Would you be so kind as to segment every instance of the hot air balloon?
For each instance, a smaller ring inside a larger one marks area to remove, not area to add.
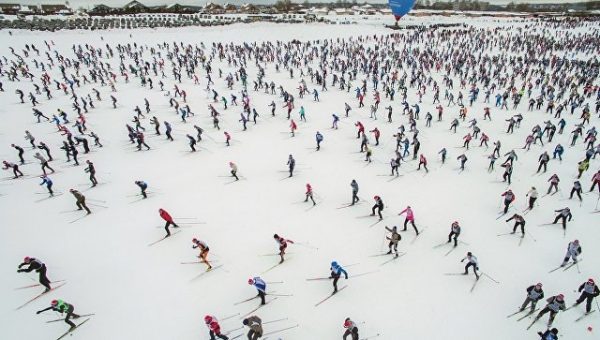
[[[401,17],[408,13],[412,9],[414,5],[416,0],[389,0],[389,5],[393,15],[394,15],[396,20],[396,24]]]

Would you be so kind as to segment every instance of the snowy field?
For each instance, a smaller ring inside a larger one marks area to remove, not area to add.
[[[214,104],[221,115],[221,131],[214,130],[207,106],[213,102],[206,90],[206,71],[198,68],[199,86],[183,73],[180,87],[187,92],[187,103],[196,114],[183,123],[174,112],[153,74],[154,90],[142,87],[132,73],[128,84],[118,75],[115,93],[99,84],[75,88],[79,95],[93,94],[92,87],[99,89],[103,100],[86,114],[88,129],[99,135],[104,146],[80,155],[80,166],[71,165],[60,148],[64,139],[50,122],[37,123],[26,98],[42,72],[33,65],[34,53],[26,61],[37,80],[13,82],[2,76],[5,92],[0,93],[0,159],[18,162],[12,143],[24,146],[27,164],[20,168],[27,178],[12,180],[10,171],[3,171],[0,187],[0,211],[3,217],[0,239],[1,330],[3,339],[55,339],[68,328],[63,322],[45,323],[60,316],[52,312],[35,315],[57,297],[75,305],[75,313],[96,314],[69,339],[210,339],[203,318],[207,313],[221,318],[240,313],[220,323],[224,332],[242,327],[240,317],[259,305],[257,300],[235,305],[257,293],[247,282],[249,277],[260,276],[271,283],[266,291],[284,295],[254,312],[265,321],[286,319],[264,325],[265,333],[296,325],[300,326],[262,338],[294,340],[341,338],[346,316],[357,322],[362,339],[379,334],[379,339],[537,339],[536,331],[544,330],[548,315],[527,331],[528,322],[505,317],[523,303],[526,287],[542,281],[547,298],[563,292],[568,307],[580,295],[574,291],[591,276],[600,281],[599,214],[592,214],[598,203],[597,193],[584,194],[582,203],[567,198],[586,150],[581,138],[571,149],[569,133],[579,121],[580,107],[573,116],[565,109],[566,129],[551,143],[533,145],[530,151],[520,149],[533,126],[553,118],[542,110],[527,111],[526,97],[517,110],[501,110],[492,104],[492,121],[483,120],[483,90],[468,114],[490,138],[489,150],[474,140],[469,151],[461,149],[463,137],[472,130],[462,120],[456,134],[449,131],[451,120],[458,117],[458,106],[445,107],[443,122],[438,122],[430,86],[422,100],[419,127],[422,153],[428,158],[429,174],[416,170],[418,160],[401,164],[399,178],[389,176],[398,127],[404,123],[409,137],[407,115],[403,115],[399,92],[391,103],[380,88],[382,99],[376,120],[369,118],[369,107],[373,102],[373,88],[369,80],[364,109],[359,107],[353,91],[365,77],[360,72],[349,93],[330,86],[326,92],[305,77],[309,90],[318,89],[321,101],[298,97],[299,70],[291,80],[286,69],[278,73],[272,63],[264,64],[267,80],[282,86],[296,97],[292,118],[298,123],[298,131],[292,139],[281,97],[252,90],[257,71],[253,61],[248,62],[250,104],[261,116],[244,131],[239,121],[241,106]],[[44,40],[55,42],[52,48],[73,59],[72,44],[90,44],[99,48],[119,44],[156,45],[163,42],[205,45],[209,55],[212,42],[300,41],[392,34],[379,24],[339,25],[280,25],[259,23],[224,27],[94,32],[77,31],[48,33],[0,30],[0,55],[16,60],[8,47],[20,54],[27,42],[44,51]],[[517,198],[509,214],[498,219],[506,183],[502,183],[501,156],[494,172],[487,173],[488,157],[496,140],[502,140],[502,155],[514,148],[518,154],[511,187]],[[595,339],[600,325],[598,312],[577,323],[573,321],[584,313],[584,304],[557,315],[554,326],[560,330],[561,339]],[[42,291],[40,287],[16,290],[37,280],[37,275],[15,273],[24,256],[37,257],[46,263],[50,280],[66,280],[67,284],[16,311],[15,308]],[[528,233],[521,244],[519,235],[496,236],[513,230],[505,219],[526,209],[526,192],[534,185],[543,196],[553,172],[561,176],[560,193],[538,199],[539,204],[526,216]],[[412,229],[402,233],[399,249],[407,254],[386,264],[388,256],[372,256],[388,250],[384,226],[402,226],[405,217],[396,215],[409,204],[414,210],[421,235],[417,239]],[[48,199],[39,177],[41,170],[28,141],[23,139],[25,129],[52,149],[54,190],[65,194]],[[138,152],[129,142],[125,124],[131,124],[136,104],[144,111],[144,97],[150,101],[152,112],[142,121],[151,150]],[[69,96],[52,87],[54,100],[38,94],[39,109],[49,116],[62,108],[73,122],[76,118]],[[147,246],[165,235],[157,209],[164,208],[175,218],[194,218],[206,224],[187,224],[179,233],[152,246]],[[333,259],[345,265],[351,279],[339,281],[344,290],[315,308],[333,290],[330,281],[309,281],[305,279],[328,276]],[[218,75],[236,72],[234,67],[215,57],[212,76],[220,98],[235,93],[241,103],[241,84],[236,82],[232,92]],[[445,276],[463,271],[461,260],[469,250],[478,257],[481,270],[499,282],[482,277],[473,291],[474,276]],[[222,266],[199,277],[205,265],[179,263],[198,260],[191,241],[195,236],[210,245],[209,259]],[[583,251],[580,266],[548,273],[561,263],[568,243],[579,238]],[[551,154],[557,142],[566,147],[562,162],[550,160],[548,173],[536,175],[538,157],[545,149]],[[362,121],[372,144],[373,163],[365,163],[354,122]],[[155,135],[148,119],[153,115],[173,125],[174,142]],[[565,234],[559,225],[539,226],[554,220],[554,210],[569,206],[574,217]],[[274,233],[303,244],[289,245],[285,263],[277,267],[277,246],[272,237]],[[70,188],[82,191],[94,213],[80,220]],[[446,241],[452,221],[459,221],[463,229],[457,249],[436,246]],[[187,133],[195,136],[194,123],[206,130],[198,152],[189,152]],[[94,161],[100,185],[91,189],[84,168],[86,159]],[[384,200],[383,222],[369,216],[375,194]],[[600,160],[594,159],[581,180],[585,192],[589,191],[591,176],[600,168]],[[525,118],[513,135],[506,134],[507,119],[518,112]],[[331,129],[332,113],[344,117],[344,101],[353,106],[349,118],[341,118],[338,131]],[[358,181],[360,205],[338,209],[351,201],[351,179]],[[140,200],[134,180],[148,181],[151,194],[147,200]],[[313,185],[317,206],[303,202],[306,182]],[[478,27],[509,26],[513,23],[484,19],[472,23]],[[289,153],[298,161],[295,176],[288,179],[286,163]],[[243,179],[235,183],[229,176],[229,161],[236,162]],[[169,60],[165,63],[165,89],[174,92]],[[410,18],[410,23],[456,22],[439,18]],[[465,171],[459,173],[457,157],[464,152],[468,158]],[[380,146],[374,146],[373,134],[368,132],[376,127],[382,132]],[[315,151],[315,132],[325,135],[320,151]],[[418,101],[415,87],[407,89],[410,105]],[[119,58],[103,59],[118,74]],[[442,166],[437,152],[445,147],[449,158]],[[393,122],[388,124],[384,107],[394,107]],[[271,117],[268,105],[273,99],[277,105],[277,117]],[[425,112],[435,115],[431,127],[425,127]],[[307,122],[299,122],[299,106],[305,107]],[[230,147],[225,146],[223,130],[233,137]],[[14,90],[24,91],[26,104],[21,104]],[[109,97],[112,93],[118,100],[118,108],[113,110]],[[51,78],[60,80],[59,69],[48,70]],[[595,114],[583,132],[599,123]],[[442,74],[434,71],[431,75],[442,85]],[[454,94],[458,93],[459,81],[454,78]],[[230,338],[246,330],[231,331]],[[593,107],[595,95],[586,100]],[[317,59],[310,65],[319,70]],[[363,46],[374,47],[372,39]]]

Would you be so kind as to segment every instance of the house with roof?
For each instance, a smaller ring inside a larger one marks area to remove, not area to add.
[[[16,15],[20,9],[21,6],[19,4],[9,3],[0,3],[0,12],[1,14],[10,15]]]

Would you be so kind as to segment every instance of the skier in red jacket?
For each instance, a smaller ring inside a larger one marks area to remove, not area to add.
[[[160,209],[159,210],[159,214],[162,219],[166,221],[165,228],[167,235],[164,237],[168,237],[172,235],[171,234],[169,230],[169,226],[172,225],[176,228],[180,227],[175,223],[174,223],[173,219],[168,212],[162,209],[162,208]]]
[[[209,329],[210,340],[216,340],[215,336],[219,337],[219,338],[224,340],[228,340],[229,338],[221,333],[220,325],[215,317],[210,315],[206,315],[204,318],[205,323]]]

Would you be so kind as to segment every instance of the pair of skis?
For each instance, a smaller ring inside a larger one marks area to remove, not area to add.
[[[58,289],[66,284],[66,282],[54,287],[48,291],[47,292],[45,291],[35,296],[20,306],[16,308],[16,310],[20,310],[22,308],[26,306],[30,303],[45,295],[46,294],[55,290]]]

